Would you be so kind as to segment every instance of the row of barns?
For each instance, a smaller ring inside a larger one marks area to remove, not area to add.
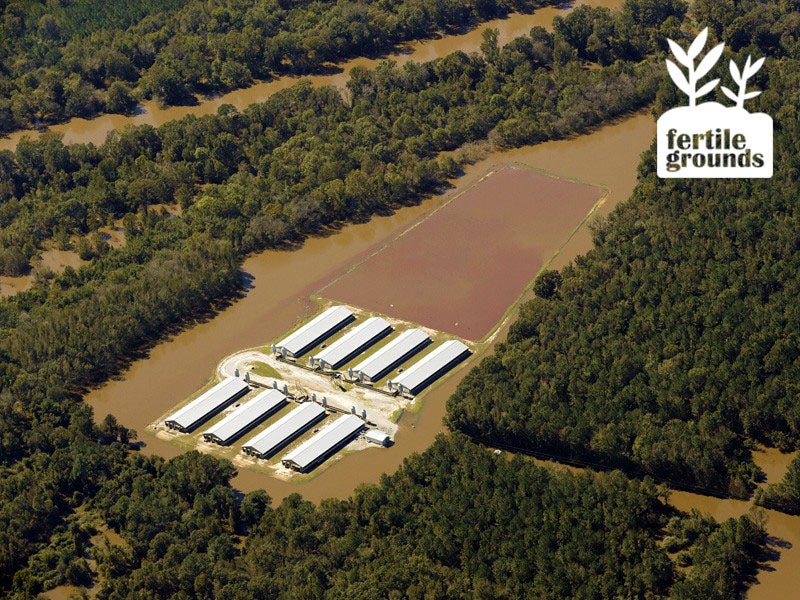
[[[298,405],[264,430],[244,442],[242,451],[251,456],[264,459],[272,457],[329,415],[326,408],[315,402],[306,402]],[[251,399],[243,403],[201,434],[204,440],[224,446],[230,445],[288,405],[288,397],[276,388],[260,392]],[[287,467],[303,472],[310,470],[353,439],[365,428],[365,421],[354,414],[342,414],[327,424],[311,437],[282,457],[281,462]],[[236,377],[230,377],[219,383],[165,419],[166,427],[185,433],[193,431],[245,395],[251,390],[248,383]],[[368,441],[381,445],[387,445],[389,441],[388,434],[370,428],[365,436]]]
[[[309,357],[308,366],[328,372],[336,371],[394,332],[392,325],[381,317],[371,317],[351,327],[337,340]],[[428,334],[420,329],[409,329],[399,333],[378,350],[346,370],[350,380],[366,384],[374,384],[432,343]],[[448,340],[439,345],[397,376],[387,381],[386,386],[390,392],[408,395],[417,394],[468,356],[471,352],[465,344],[457,340]],[[296,361],[305,354],[338,332],[346,328],[356,320],[355,315],[344,306],[332,306],[273,346],[272,351],[279,358]]]

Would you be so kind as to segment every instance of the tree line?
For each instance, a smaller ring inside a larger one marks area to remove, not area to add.
[[[548,0],[383,0],[377,3],[345,0],[285,1],[224,0],[138,0],[122,3],[109,3],[97,0],[78,0],[63,3],[15,1],[3,3],[0,26],[0,132],[58,122],[74,117],[91,117],[101,112],[130,113],[140,99],[154,98],[166,104],[195,103],[195,94],[213,94],[250,85],[257,79],[318,71],[345,58],[384,52],[406,41],[431,37],[437,32],[474,26],[478,22],[506,15],[513,11],[531,11]]]
[[[124,544],[91,543],[89,526],[78,521],[59,528],[56,539],[40,551],[14,577],[13,590],[36,595],[46,582],[86,584],[96,573],[100,578],[96,597],[110,599],[138,596],[151,598],[210,597],[225,599],[261,597],[322,598],[400,597],[439,598],[618,598],[621,589],[631,597],[728,599],[741,590],[742,579],[752,574],[766,535],[758,521],[745,516],[719,524],[698,514],[678,514],[663,503],[663,493],[651,481],[637,482],[619,473],[555,473],[518,456],[510,460],[494,455],[460,435],[440,436],[427,451],[406,460],[399,470],[376,485],[361,486],[348,500],[325,500],[317,507],[294,493],[276,507],[262,490],[237,499],[228,482],[235,471],[229,463],[192,451],[168,462],[153,456],[119,463],[117,476],[102,479],[94,495],[85,505],[87,513],[121,533]],[[82,549],[70,562],[56,559],[58,549]],[[667,553],[679,553],[682,566],[692,565],[691,571],[680,570]],[[88,566],[88,557],[94,558],[96,572]]]

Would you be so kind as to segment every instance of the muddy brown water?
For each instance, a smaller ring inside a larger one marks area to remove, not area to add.
[[[30,274],[19,276],[0,276],[0,296],[9,296],[31,288],[34,281],[34,273],[40,270],[50,271],[59,275],[68,265],[77,270],[87,262],[81,259],[76,252],[68,250],[62,250],[50,247],[42,251],[39,258],[33,260]]]
[[[102,144],[109,132],[127,125],[139,125],[146,124],[157,126],[190,114],[199,116],[216,113],[217,109],[224,104],[231,104],[240,110],[253,103],[263,101],[276,92],[290,87],[300,81],[301,77],[283,77],[270,81],[257,83],[253,86],[203,100],[193,106],[160,107],[156,102],[148,101],[141,104],[139,112],[132,116],[106,114],[90,119],[77,118],[51,127],[47,130],[62,135],[65,143],[87,143]],[[572,8],[565,3],[565,8],[545,7],[532,14],[511,14],[507,18],[488,21],[463,34],[443,36],[437,39],[408,43],[401,50],[376,59],[358,58],[338,64],[339,73],[306,77],[316,86],[331,85],[344,89],[352,68],[358,66],[372,68],[384,59],[390,59],[402,64],[411,61],[428,61],[459,50],[469,53],[480,51],[482,30],[490,27],[498,29],[500,45],[504,44],[516,37],[527,34],[531,28],[538,25],[550,28],[554,16],[566,14]],[[0,139],[0,150],[13,150],[23,137],[37,137],[39,133],[32,130],[21,130]],[[576,3],[615,8],[622,4],[621,0],[589,0]]]

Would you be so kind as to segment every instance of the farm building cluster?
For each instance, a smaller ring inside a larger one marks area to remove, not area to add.
[[[434,342],[424,330],[414,328],[404,330],[394,337],[384,346],[346,370],[346,381],[370,386]],[[363,353],[378,342],[394,333],[394,327],[382,317],[370,317],[346,331],[342,337],[309,357],[308,367],[331,373]],[[387,392],[408,395],[417,394],[471,354],[469,347],[459,340],[449,340],[440,344],[393,379],[386,381]],[[354,313],[344,306],[332,306],[272,347],[273,354],[279,359],[296,361],[304,354],[356,320]]]
[[[239,368],[221,368],[220,373],[234,373],[164,419],[163,424],[176,435],[199,432],[203,442],[229,448],[243,440],[239,452],[250,460],[268,460],[279,457],[284,468],[300,472],[310,471],[357,438],[364,439],[364,445],[388,446],[392,437],[382,429],[396,430],[384,406],[394,406],[393,398],[406,402],[469,355],[469,346],[457,340],[449,340],[436,344],[431,335],[419,328],[398,327],[382,317],[372,316],[362,318],[345,306],[332,306],[271,347],[271,353],[254,353],[289,374],[280,386],[276,377],[270,382],[245,370],[244,377],[239,376]],[[347,392],[336,393],[354,387],[364,402],[377,398],[383,414],[372,413],[378,425],[367,417],[366,410],[357,411]],[[318,378],[310,383],[313,389],[323,389],[313,382],[335,381],[340,388],[325,395],[307,390],[298,382],[289,389],[292,378]],[[211,422],[204,431],[199,428]]]
[[[290,404],[290,398],[276,388],[258,391],[255,396],[240,403],[219,421],[201,433],[204,441],[224,446],[229,446]],[[324,398],[320,404],[314,401],[302,402],[264,430],[246,440],[242,446],[242,452],[256,458],[268,458],[274,455],[328,416],[331,407],[324,406]],[[363,417],[352,414],[342,414],[281,458],[282,465],[304,473],[310,470],[367,429],[368,424]],[[190,433],[251,392],[250,383],[236,377],[228,377],[165,419],[165,426],[180,433]],[[371,428],[364,439],[384,446],[390,443],[389,437],[383,432]]]

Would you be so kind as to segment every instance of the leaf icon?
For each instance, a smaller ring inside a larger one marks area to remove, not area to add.
[[[730,72],[733,79],[737,84],[740,84],[742,78],[738,67],[732,59],[729,63]]]
[[[738,108],[744,109],[744,101],[750,99],[754,98],[761,94],[761,91],[747,92],[747,80],[751,77],[760,69],[764,62],[765,56],[751,64],[751,57],[749,54],[741,71],[740,71],[737,65],[731,60],[729,66],[731,74],[734,80],[739,86],[738,94],[733,94],[733,92],[727,88],[722,88],[724,94],[730,99],[735,101]]]
[[[695,98],[699,98],[707,94],[713,90],[719,82],[718,78],[707,83],[698,90],[695,94]]]
[[[695,75],[696,79],[699,79],[706,75],[716,63],[719,59],[724,48],[724,44],[719,44],[707,53],[698,66],[695,71]]]
[[[708,38],[708,28],[704,28],[698,35],[689,47],[688,51],[684,51],[679,45],[672,40],[667,40],[671,51],[678,61],[686,67],[688,75],[684,74],[682,70],[671,60],[666,60],[668,72],[673,81],[689,98],[689,106],[695,106],[698,98],[708,94],[719,83],[719,79],[709,82],[697,90],[698,81],[708,74],[719,59],[724,49],[724,44],[721,43],[708,51],[695,69],[694,60],[702,51]]]
[[[706,43],[708,35],[708,27],[705,27],[692,43],[690,46],[687,54],[690,59],[696,58],[702,50]]]
[[[738,101],[736,94],[728,88],[722,85],[721,89],[726,96],[733,101],[736,102]]]
[[[762,57],[750,66],[745,69],[744,77],[749,79],[759,70],[765,61],[765,57]],[[750,58],[748,55],[748,60]]]
[[[666,61],[668,71],[673,81],[679,89],[680,89],[686,94],[691,97],[693,95],[693,91],[687,79],[680,69],[675,63],[668,59]]]
[[[691,67],[692,61],[683,49],[676,43],[672,39],[667,39],[670,49],[677,60],[686,67]]]

